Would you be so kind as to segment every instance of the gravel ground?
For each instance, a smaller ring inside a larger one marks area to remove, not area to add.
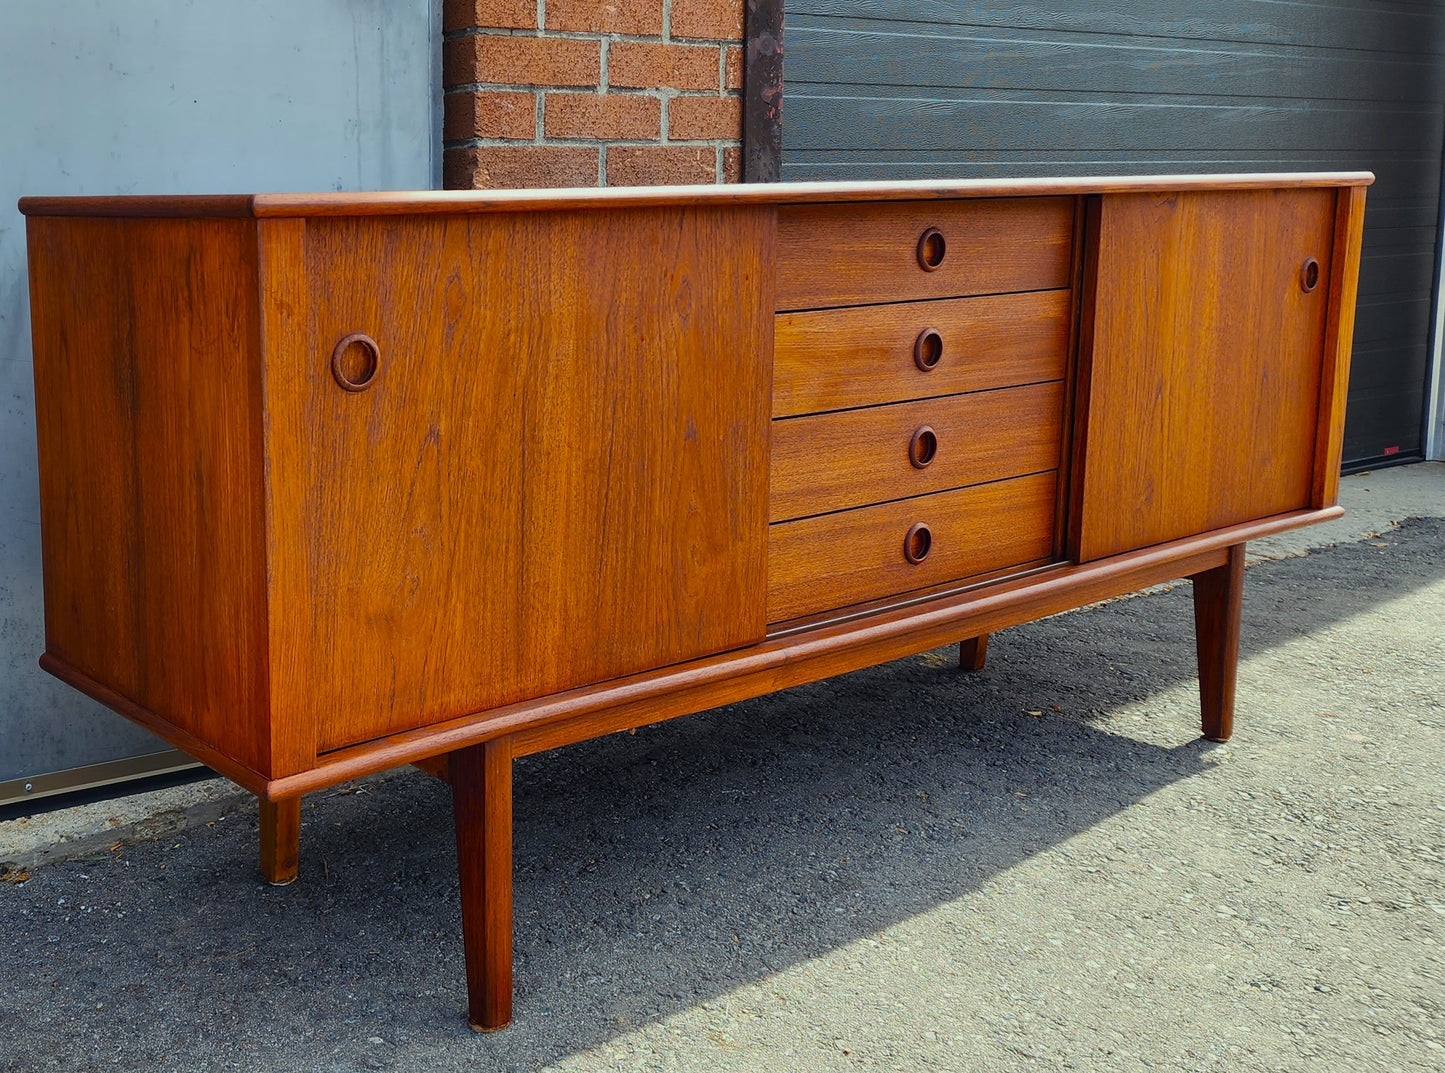
[[[944,650],[674,722],[521,760],[516,771],[516,1023],[504,1033],[480,1037],[467,1030],[448,790],[420,772],[370,780],[306,799],[301,880],[289,888],[268,888],[255,877],[256,813],[244,803],[206,823],[37,868],[0,886],[0,1068],[19,1070],[1037,1070],[1440,1070],[1445,1055],[1445,520],[1419,518],[1372,539],[1249,567],[1235,741],[1221,747],[1198,740],[1189,585],[1182,584],[998,634],[982,675],[959,675]]]

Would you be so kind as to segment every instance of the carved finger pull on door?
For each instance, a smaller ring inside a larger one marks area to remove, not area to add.
[[[332,352],[331,361],[332,374],[340,387],[349,392],[360,392],[369,387],[374,381],[379,369],[380,354],[378,345],[374,339],[365,333],[355,332],[347,335],[338,341]]]
[[[1321,271],[1318,259],[1308,256],[1302,264],[1300,274],[1301,288],[1306,294],[1315,290],[1320,280]]]

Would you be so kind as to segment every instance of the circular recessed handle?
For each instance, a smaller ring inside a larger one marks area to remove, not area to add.
[[[908,454],[910,462],[914,468],[922,469],[928,466],[936,456],[938,445],[937,435],[930,426],[924,425],[915,430],[909,443]]]
[[[908,530],[903,543],[903,553],[905,558],[909,563],[917,565],[923,562],[930,552],[932,543],[932,536],[930,527],[923,523],[916,523]]]
[[[923,232],[919,240],[917,250],[917,256],[920,267],[926,271],[933,271],[939,268],[943,262],[946,254],[946,241],[942,232],[937,227],[930,227]]]
[[[914,360],[916,365],[921,371],[928,372],[935,368],[941,359],[943,352],[943,342],[940,332],[934,328],[925,328],[916,338],[914,346]]]
[[[1308,256],[1302,264],[1300,272],[1300,281],[1303,292],[1309,293],[1316,289],[1320,280],[1321,271],[1318,259]]]
[[[379,348],[375,340],[365,333],[356,332],[347,335],[338,341],[332,352],[331,367],[334,378],[343,389],[352,392],[359,392],[370,386],[376,377],[379,367]]]

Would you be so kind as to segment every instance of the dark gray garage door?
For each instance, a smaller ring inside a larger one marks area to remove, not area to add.
[[[1396,0],[1112,0],[997,0],[786,0],[786,49],[782,168],[784,180],[1017,175],[1372,169],[1378,177],[1369,194],[1345,447],[1345,458],[1354,464],[1420,455],[1441,192],[1442,135],[1445,131],[1445,3]]]

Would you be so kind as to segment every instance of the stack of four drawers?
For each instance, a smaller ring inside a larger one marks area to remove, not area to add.
[[[783,206],[779,213],[770,500],[768,620],[774,624],[985,575],[1039,565],[1056,558],[1056,515],[1071,320],[1075,199],[1044,197],[969,201],[880,203],[872,206]]]

